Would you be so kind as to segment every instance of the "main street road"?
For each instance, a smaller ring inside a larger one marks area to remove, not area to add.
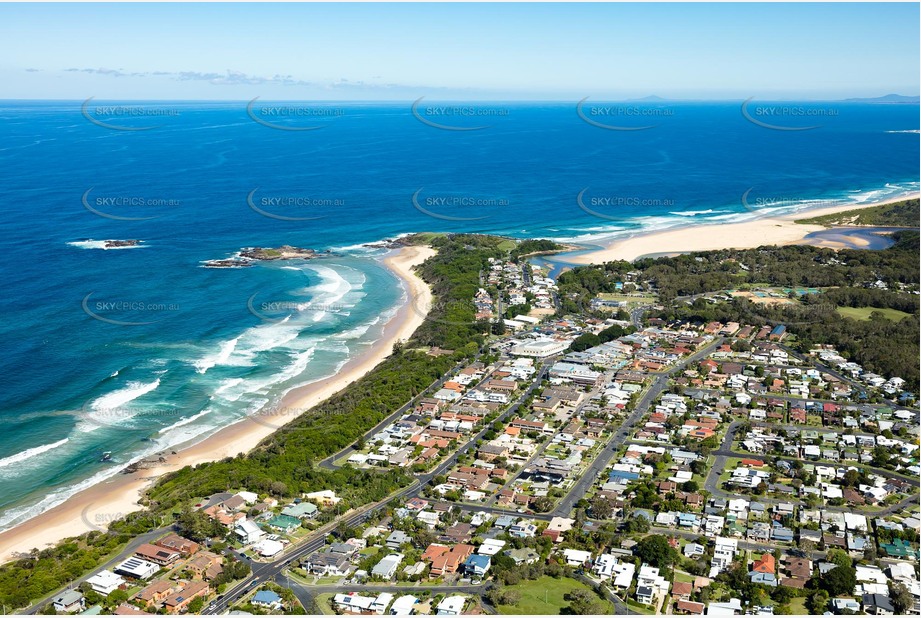
[[[144,533],[133,538],[119,554],[102,565],[101,569],[108,569],[125,560],[134,555],[135,550],[142,544],[149,543],[172,530],[172,527],[165,527]],[[63,590],[59,589],[32,604],[29,608],[22,611],[23,614],[31,615],[39,613],[41,609]],[[70,582],[64,589],[70,589],[75,588],[98,571],[99,569],[94,570]]]
[[[557,505],[553,513],[560,516],[568,515],[591,487],[610,462],[621,445],[625,443],[633,427],[648,411],[650,406],[666,389],[671,376],[696,361],[707,356],[723,342],[722,337],[717,339],[679,362],[667,371],[656,375],[651,385],[646,389],[634,408],[611,438],[606,446],[585,471],[570,491]]]
[[[771,460],[803,461],[794,457],[766,455],[735,451],[731,449],[737,429],[747,421],[736,420],[730,424],[719,449],[710,453],[717,459],[708,474],[704,484],[704,489],[714,496],[725,498],[737,498],[739,494],[730,493],[722,489],[719,485],[719,476],[723,472],[729,457],[766,461]],[[909,495],[898,502],[878,510],[865,512],[869,516],[883,516],[898,512],[917,502],[917,496]],[[872,473],[888,478],[896,478],[913,482],[917,480],[895,472],[868,466],[860,465]],[[802,505],[802,501],[793,497],[781,499],[768,498],[761,496],[751,496],[758,501],[766,504],[789,503]],[[854,512],[853,508],[844,507],[823,506],[823,511]],[[828,466],[841,467],[845,464],[836,464],[829,463]],[[772,427],[767,423],[758,423],[759,426]],[[801,429],[808,429],[804,426],[796,426]]]
[[[212,614],[221,613],[240,598],[260,584],[279,575],[290,563],[308,556],[322,548],[326,543],[326,537],[339,522],[334,521],[320,528],[308,539],[304,541],[278,559],[270,562],[251,562],[252,572],[250,576],[235,586],[220,598],[207,607],[203,613]],[[346,517],[344,521],[349,527],[353,527],[367,520],[376,511],[382,508],[393,499],[410,498],[419,494],[424,486],[428,484],[437,476],[443,474],[456,464],[459,456],[474,448],[476,443],[490,429],[486,426],[463,446],[428,473],[418,476],[414,483],[393,494],[386,499],[366,507],[359,512]],[[547,372],[547,365],[551,359],[547,359],[540,367],[532,383],[499,418],[504,419],[516,412],[523,401],[527,399],[540,384]]]

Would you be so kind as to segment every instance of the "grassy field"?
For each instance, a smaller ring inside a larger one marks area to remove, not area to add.
[[[911,314],[897,310],[885,308],[885,309],[870,307],[861,307],[857,308],[847,307],[839,307],[835,310],[843,317],[849,318],[861,321],[869,321],[870,317],[873,312],[879,312],[887,319],[891,321],[898,322],[907,317],[911,317]]]
[[[546,576],[536,580],[528,580],[510,587],[521,594],[521,599],[516,606],[499,605],[498,609],[501,614],[508,615],[560,615],[563,609],[570,604],[564,599],[564,595],[574,590],[589,590],[588,586],[573,579],[563,578],[558,579]],[[607,613],[613,612],[613,608],[609,602],[603,601]]]
[[[334,595],[333,593],[322,593],[315,598],[317,608],[325,615],[335,615],[335,611],[331,608],[331,602]]]
[[[732,474],[732,471],[736,468],[741,460],[741,458],[729,457],[726,460],[724,468],[720,474],[718,480],[718,487],[722,488],[723,484],[728,481]]]
[[[676,570],[674,573],[674,577],[675,581],[683,582],[688,583],[692,583],[695,581],[695,577],[683,571]]]
[[[805,598],[801,597],[793,598],[789,603],[791,615],[809,615],[809,611],[805,607]]]
[[[602,300],[626,302],[629,306],[638,305],[644,305],[654,301],[658,298],[655,294],[643,293],[600,293],[596,296]]]

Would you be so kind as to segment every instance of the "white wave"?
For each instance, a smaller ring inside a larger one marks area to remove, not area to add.
[[[316,350],[315,346],[310,348],[302,352],[292,355],[293,361],[282,369],[277,375],[277,379],[272,383],[281,383],[298,376],[305,371]]]
[[[910,130],[890,130],[884,132],[894,134],[921,134],[921,130],[917,129]]]
[[[96,411],[104,411],[116,409],[158,388],[160,384],[160,380],[158,377],[155,381],[147,383],[133,381],[128,383],[125,387],[99,397],[90,404],[90,408]]]
[[[243,382],[245,380],[242,378],[230,378],[221,382],[219,387],[215,390],[215,394],[220,394],[237,385]]]
[[[668,213],[676,216],[693,217],[697,215],[717,213],[718,212],[724,212],[722,211],[716,211],[713,209],[705,209],[707,210],[689,211],[675,211]]]
[[[44,512],[62,503],[77,493],[100,483],[118,474],[121,469],[113,466],[107,466],[104,470],[80,482],[57,489],[49,492],[39,501],[28,505],[4,511],[0,517],[0,532],[7,530]]]
[[[336,340],[352,340],[360,337],[367,333],[370,328],[379,323],[382,319],[388,319],[383,315],[378,315],[371,321],[357,326],[351,329],[335,334],[332,338]]]
[[[236,337],[220,344],[219,350],[215,354],[204,357],[193,362],[197,373],[204,374],[211,368],[217,365],[222,365],[226,363],[233,353],[240,338]]]
[[[172,432],[176,429],[192,423],[196,420],[205,416],[212,412],[211,408],[207,408],[202,411],[192,416],[179,421],[170,426],[160,429],[158,434],[162,435]]]
[[[124,249],[131,249],[144,248],[149,245],[139,244],[128,246],[107,247],[106,245],[111,240],[97,240],[89,239],[82,241],[75,241],[66,243],[67,245],[83,249],[119,250]]]
[[[56,442],[28,449],[0,460],[0,468],[2,468],[31,459],[43,453],[47,452],[64,445],[69,442],[69,438],[65,438]]]

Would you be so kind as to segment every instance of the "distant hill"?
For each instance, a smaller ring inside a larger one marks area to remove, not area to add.
[[[896,94],[888,94],[883,96],[872,98],[849,98],[844,100],[847,102],[878,103],[897,103],[908,104],[921,102],[921,97],[913,95],[909,96]]]

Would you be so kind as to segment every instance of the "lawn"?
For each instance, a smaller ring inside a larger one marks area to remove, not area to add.
[[[521,594],[520,600],[515,606],[501,605],[497,608],[502,615],[560,615],[563,609],[570,604],[564,599],[564,595],[574,590],[591,590],[588,586],[578,581],[567,578],[556,579],[548,576],[535,580],[527,580],[510,587]],[[606,606],[606,613],[614,612],[610,602],[598,600]]]
[[[790,611],[791,615],[810,615],[810,613],[805,607],[805,597],[796,597],[798,598],[791,599],[789,603]]]
[[[332,609],[331,602],[334,595],[333,593],[323,593],[316,596],[315,601],[317,609],[325,615],[335,615],[336,612]]]
[[[726,460],[724,468],[720,474],[718,480],[718,487],[722,488],[723,484],[728,481],[732,474],[732,472],[738,465],[742,458],[728,457]]]
[[[650,606],[641,604],[632,599],[628,599],[626,602],[629,607],[636,612],[640,614],[647,615],[655,615],[655,610]]]
[[[885,308],[863,307],[856,308],[850,307],[837,307],[836,310],[841,316],[861,321],[866,321],[870,320],[870,315],[874,312],[879,312],[887,319],[891,321],[898,322],[907,317],[911,317],[911,314],[893,309]]]
[[[695,577],[683,571],[676,570],[674,573],[674,580],[676,581],[688,583],[694,583]]]

